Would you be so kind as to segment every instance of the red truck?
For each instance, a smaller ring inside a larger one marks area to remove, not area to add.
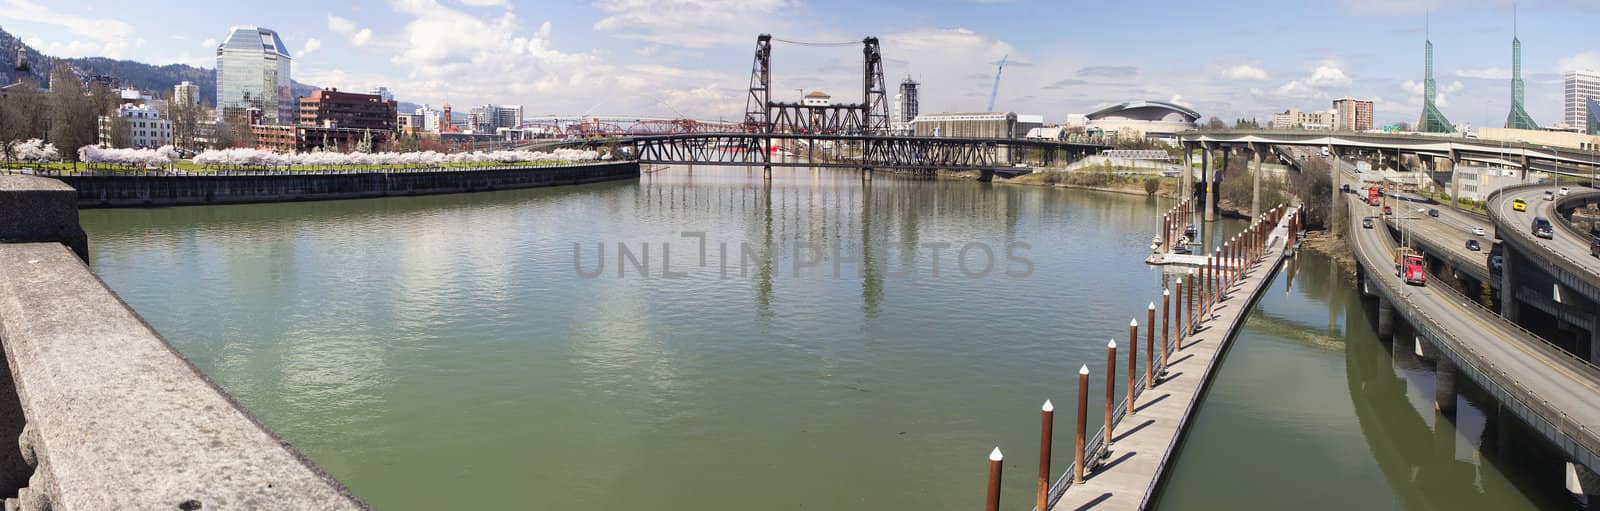
[[[1421,254],[1410,248],[1400,248],[1395,255],[1395,262],[1396,274],[1408,284],[1417,285],[1426,285],[1426,277],[1424,260]]]
[[[1367,188],[1368,194],[1367,198],[1370,205],[1375,206],[1380,204],[1382,200],[1382,194],[1380,189],[1376,187]]]

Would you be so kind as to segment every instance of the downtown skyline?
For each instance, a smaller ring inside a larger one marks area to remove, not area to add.
[[[1439,107],[1452,121],[1496,128],[1505,122],[1511,97],[1511,3],[1491,0],[1389,2],[1345,0],[1325,6],[1236,1],[1230,10],[1163,2],[1139,6],[1094,4],[1054,10],[1048,2],[994,1],[885,2],[862,7],[834,1],[604,0],[583,3],[411,0],[334,6],[288,1],[266,6],[185,5],[136,11],[115,3],[0,0],[0,25],[40,51],[57,56],[106,56],[156,64],[179,63],[214,68],[216,43],[235,25],[255,25],[278,30],[294,59],[293,77],[303,83],[354,91],[385,85],[403,101],[438,104],[521,103],[535,114],[630,114],[711,119],[741,117],[755,36],[764,31],[786,40],[841,43],[874,34],[883,40],[886,77],[891,83],[909,75],[923,82],[923,113],[984,110],[998,60],[1008,57],[996,109],[1045,115],[1052,122],[1127,99],[1173,101],[1230,122],[1239,117],[1262,120],[1283,109],[1328,110],[1331,99],[1343,96],[1375,99],[1377,124],[1415,122],[1422,108],[1424,13],[1430,11]],[[1517,3],[1528,113],[1542,126],[1561,121],[1561,71],[1600,68],[1600,50],[1573,37],[1600,7],[1569,0]],[[775,97],[799,96],[797,89],[829,91],[838,101],[859,101],[860,46],[817,48],[778,43],[773,56]]]

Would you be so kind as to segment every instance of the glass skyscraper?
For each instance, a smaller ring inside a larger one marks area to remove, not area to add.
[[[1504,127],[1517,129],[1536,130],[1540,128],[1525,110],[1524,103],[1524,94],[1525,88],[1521,72],[1521,44],[1519,39],[1514,36],[1512,48],[1513,52],[1511,95],[1511,109]]]
[[[260,110],[262,124],[295,124],[296,115],[294,99],[291,92],[291,57],[275,30],[255,27],[234,27],[226,39],[217,49],[217,114],[219,120],[242,115],[252,108]]]
[[[1449,133],[1454,131],[1454,127],[1435,105],[1436,91],[1436,85],[1433,75],[1433,47],[1430,40],[1425,42],[1425,74],[1423,104],[1423,113],[1415,131],[1429,133]]]

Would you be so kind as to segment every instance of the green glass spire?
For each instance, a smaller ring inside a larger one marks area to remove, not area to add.
[[[1591,135],[1600,135],[1600,103],[1593,98],[1586,99],[1587,113],[1587,133]]]
[[[1515,33],[1515,20],[1514,22],[1514,34],[1512,46],[1513,60],[1511,87],[1511,106],[1505,126],[1507,128],[1535,130],[1540,128],[1524,109],[1524,84],[1521,73],[1521,44]]]
[[[1422,115],[1417,127],[1417,131],[1429,133],[1450,133],[1454,131],[1454,127],[1435,105],[1436,85],[1433,75],[1433,48],[1430,40],[1425,42],[1425,73],[1423,107]]]

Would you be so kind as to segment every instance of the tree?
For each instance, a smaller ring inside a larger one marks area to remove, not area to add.
[[[68,158],[76,162],[78,148],[87,145],[92,145],[96,142],[98,118],[92,98],[84,93],[83,87],[75,73],[63,62],[57,62],[52,71],[52,89],[49,93],[50,112],[49,139]]]
[[[371,153],[373,150],[372,134],[370,129],[366,129],[363,136],[357,144],[355,148],[355,152],[360,153]]]
[[[201,116],[201,108],[198,104],[180,102],[175,99],[165,103],[163,117],[171,123],[173,135],[173,145],[178,148],[193,150],[198,149],[196,142],[199,123]]]
[[[1214,116],[1209,118],[1205,126],[1206,129],[1226,129],[1227,127],[1225,123],[1220,119]]]
[[[107,142],[110,147],[121,148],[131,147],[131,128],[128,119],[119,115],[113,115],[111,116],[101,116],[109,121]]]

